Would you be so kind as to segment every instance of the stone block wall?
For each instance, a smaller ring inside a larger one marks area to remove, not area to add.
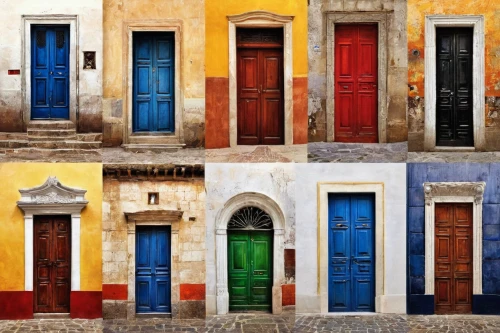
[[[127,285],[135,279],[134,275],[129,280],[128,261],[130,257],[128,239],[128,227],[125,212],[134,212],[148,210],[180,210],[184,212],[179,222],[178,243],[178,250],[172,248],[172,284],[179,284],[179,290],[172,290],[172,317],[177,319],[186,318],[205,318],[205,195],[203,179],[176,181],[125,181],[106,176],[104,180],[103,205],[103,318],[127,318],[127,302],[135,303],[127,291]],[[151,191],[159,193],[159,205],[148,205],[148,195]],[[176,266],[179,272],[173,272]]]
[[[483,295],[474,295],[473,312],[480,313],[500,313],[500,254],[498,250],[500,246],[500,164],[495,163],[489,164],[472,164],[452,163],[448,164],[430,163],[408,164],[407,174],[408,190],[408,296],[408,313],[421,313],[427,309],[433,314],[434,295],[425,295],[425,204],[423,182],[486,182],[486,186],[482,208],[483,212],[483,247],[482,251],[483,259],[482,266],[483,274],[482,278],[483,290]]]

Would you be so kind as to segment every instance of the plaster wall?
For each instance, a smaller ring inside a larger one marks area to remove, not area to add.
[[[298,222],[296,228],[296,260],[297,264],[296,277],[296,313],[321,313],[321,298],[318,278],[320,270],[317,254],[328,249],[318,249],[318,229],[320,214],[318,207],[318,183],[336,183],[353,184],[368,183],[383,183],[384,192],[383,201],[383,216],[385,227],[383,231],[383,239],[376,237],[376,244],[383,242],[383,291],[379,300],[379,312],[386,313],[406,313],[406,239],[405,235],[406,225],[406,185],[405,181],[406,169],[406,164],[298,164],[296,170],[297,177],[296,184],[296,218]],[[376,271],[379,264],[375,263]],[[375,225],[381,221],[376,220]],[[328,278],[323,276],[319,279]]]
[[[326,141],[334,141],[328,137],[328,126],[334,125],[327,123],[327,57],[334,57],[327,53],[327,17],[329,13],[346,14],[346,18],[353,14],[357,13],[367,17],[368,23],[370,14],[377,15],[384,13],[387,20],[386,30],[387,40],[382,47],[382,51],[387,52],[387,92],[385,100],[379,100],[386,110],[386,114],[379,118],[379,122],[384,121],[386,127],[385,142],[398,142],[407,140],[406,110],[406,88],[408,64],[406,52],[407,39],[406,34],[406,25],[407,5],[405,0],[388,0],[364,1],[344,0],[340,1],[330,0],[311,0],[309,6],[308,34],[309,74],[308,101],[308,115],[309,119],[308,134],[309,142]]]
[[[123,63],[123,54],[129,52],[128,45],[124,43],[124,27],[131,23],[143,22],[153,25],[160,25],[167,20],[181,21],[181,67],[174,70],[180,71],[180,87],[183,118],[181,122],[184,132],[184,138],[187,146],[202,147],[204,143],[205,132],[205,82],[204,78],[205,64],[205,4],[203,0],[161,1],[157,0],[149,1],[147,7],[142,0],[103,0],[104,16],[104,33],[105,49],[104,66],[104,132],[104,144],[108,146],[120,145],[124,139],[124,123],[127,112],[123,98],[126,83],[124,69],[128,65]]]
[[[0,59],[0,112],[2,116],[0,120],[0,131],[9,132],[21,132],[30,119],[23,119],[22,89],[23,61],[23,41],[24,27],[22,21],[22,15],[58,15],[62,14],[78,16],[78,40],[69,42],[76,43],[78,55],[77,71],[78,75],[78,111],[77,128],[79,132],[102,132],[102,92],[103,44],[102,27],[103,11],[102,0],[90,0],[81,2],[58,0],[51,1],[25,0],[14,1],[2,0],[0,3],[2,7],[0,14],[0,28],[2,32],[2,38],[0,42],[0,51],[2,55]],[[83,70],[83,51],[96,51],[96,70]],[[21,69],[21,75],[8,75],[8,69]],[[71,53],[69,57],[76,57]],[[24,73],[29,77],[31,73]],[[30,57],[30,53],[25,56]]]
[[[295,249],[295,170],[293,164],[276,164],[261,163],[257,164],[207,164],[205,173],[206,181],[206,210],[207,232],[206,237],[207,297],[207,315],[216,314],[216,287],[217,283],[216,274],[216,218],[228,200],[239,194],[251,192],[255,192],[266,195],[274,201],[285,215],[284,249]],[[296,280],[292,277],[285,278],[281,285],[294,284]]]

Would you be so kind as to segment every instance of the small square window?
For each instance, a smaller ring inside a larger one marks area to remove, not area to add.
[[[148,204],[151,205],[158,205],[159,203],[159,193],[157,192],[150,192],[152,193],[148,193]]]
[[[96,69],[96,52],[94,51],[84,51],[84,62],[83,69]]]

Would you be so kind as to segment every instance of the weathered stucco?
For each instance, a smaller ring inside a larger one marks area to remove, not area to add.
[[[498,10],[499,1],[487,1],[475,0],[460,2],[449,0],[438,1],[426,0],[408,0],[408,17],[407,21],[408,37],[408,118],[409,138],[409,151],[420,151],[424,149],[423,143],[424,137],[424,120],[425,116],[424,103],[425,98],[424,94],[425,36],[425,16],[430,15],[480,15],[484,17],[485,49],[485,96],[486,100],[485,109],[485,144],[484,149],[489,151],[500,150],[500,142],[499,138],[500,130],[496,101],[500,95],[500,77],[498,69],[500,65],[500,47],[500,34],[499,30],[500,14]]]
[[[127,88],[127,83],[124,78],[126,74],[124,69],[129,65],[123,63],[124,55],[129,52],[124,36],[127,25],[144,23],[149,25],[151,30],[166,30],[162,27],[168,22],[180,23],[181,52],[180,67],[175,69],[180,72],[180,102],[183,107],[181,111],[183,115],[181,122],[184,133],[184,140],[187,146],[199,147],[204,145],[204,136],[205,82],[204,78],[205,60],[205,10],[204,1],[198,0],[167,1],[157,0],[149,1],[147,7],[142,0],[104,0],[104,39],[105,43],[104,74],[104,116],[103,144],[107,146],[115,146],[121,144],[126,138],[126,118],[127,113],[124,92]]]
[[[76,43],[78,55],[70,54],[70,57],[75,57],[79,60],[77,64],[78,88],[77,101],[78,107],[77,128],[78,132],[102,132],[102,80],[103,56],[102,21],[103,17],[102,0],[90,0],[83,2],[56,0],[48,2],[33,0],[20,0],[18,1],[2,1],[2,10],[0,14],[0,28],[2,32],[2,38],[0,42],[0,51],[2,55],[0,59],[0,131],[7,132],[19,132],[24,131],[29,120],[23,113],[30,106],[25,106],[23,100],[23,75],[27,75],[28,80],[30,73],[24,73],[23,56],[30,58],[30,54],[24,54],[24,29],[22,17],[36,15],[40,17],[59,15],[77,15],[78,33]],[[96,69],[83,69],[83,51],[96,51]],[[21,69],[21,75],[8,75],[8,69]]]

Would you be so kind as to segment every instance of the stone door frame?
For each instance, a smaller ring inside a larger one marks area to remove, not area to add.
[[[131,320],[135,319],[137,315],[136,310],[135,283],[136,285],[136,230],[137,226],[171,226],[171,237],[170,241],[171,253],[171,318],[177,318],[179,313],[180,290],[179,257],[180,250],[179,235],[180,221],[184,211],[156,210],[157,211],[125,212],[127,224],[127,236],[128,256],[127,260],[128,268],[128,273],[127,290],[128,294],[127,303],[127,319]]]
[[[156,144],[184,144],[184,106],[183,89],[184,85],[182,44],[183,40],[183,24],[182,20],[172,19],[164,19],[147,21],[143,20],[123,21],[122,48],[122,69],[124,77],[122,87],[124,116],[123,114],[123,144],[129,144],[133,143],[142,144],[147,144],[151,143]],[[174,91],[175,129],[174,134],[143,135],[139,134],[134,134],[132,125],[133,117],[133,32],[173,32],[175,41],[174,50],[175,56]]]
[[[17,202],[17,206],[23,211],[24,217],[24,263],[25,291],[33,291],[34,275],[33,267],[34,263],[34,216],[45,215],[71,215],[71,291],[80,291],[80,272],[81,262],[80,258],[81,230],[81,211],[85,208],[88,203],[84,197],[87,190],[72,188],[62,185],[56,177],[49,177],[43,185],[25,189],[20,189],[21,199]]]
[[[473,239],[473,295],[482,295],[482,205],[486,182],[427,182],[423,184],[425,199],[425,295],[434,295],[435,291],[435,224],[435,204],[443,202],[454,203],[473,203],[473,223],[472,227]]]
[[[23,130],[26,131],[28,123],[31,119],[31,103],[32,97],[31,92],[32,88],[31,77],[31,25],[64,25],[69,26],[69,41],[70,39],[69,51],[69,120],[75,124],[77,124],[79,84],[78,76],[79,78],[79,28],[78,15],[22,15],[22,32],[21,36],[22,50],[21,60],[23,65],[21,69],[21,83],[23,123]]]
[[[244,207],[256,207],[264,211],[270,216],[273,223],[273,276],[272,299],[272,314],[282,314],[282,285],[285,281],[284,262],[284,238],[286,221],[283,213],[281,209],[275,201],[266,195],[260,193],[250,192],[239,194],[228,200],[222,209],[217,215],[216,220],[215,240],[216,250],[216,313],[219,315],[229,313],[228,269],[227,234],[227,226],[229,221],[235,212]]]
[[[318,279],[317,292],[320,297],[320,313],[329,313],[328,308],[328,266],[329,260],[328,247],[329,243],[328,238],[328,193],[371,193],[375,195],[375,213],[374,217],[375,223],[375,294],[375,312],[379,313],[383,311],[382,307],[384,294],[385,263],[384,248],[385,238],[384,234],[385,226],[385,198],[384,183],[345,183],[319,182],[317,186],[318,214],[317,234],[318,240]]]
[[[425,48],[424,95],[425,110],[424,131],[424,150],[429,151],[484,150],[485,142],[485,50],[484,23],[484,16],[480,15],[429,15],[425,17]],[[436,100],[437,96],[436,91],[436,27],[473,27],[473,87],[472,91],[473,97],[473,127],[474,147],[446,147],[436,146]]]
[[[335,132],[335,104],[334,100],[335,96],[335,25],[341,23],[376,23],[378,27],[378,111],[378,143],[387,143],[387,103],[387,74],[388,70],[387,61],[387,14],[374,12],[358,13],[343,13],[327,12],[327,47],[326,54],[327,66],[326,70],[327,88],[326,113],[327,142],[334,142]]]
[[[292,22],[295,16],[285,16],[265,11],[254,11],[236,15],[231,15],[227,16],[228,21],[229,37],[228,43],[229,45],[229,125],[230,147],[237,147],[237,53],[236,28],[243,27],[283,28],[284,43],[283,48],[283,57],[284,101],[284,145],[293,145],[293,51],[292,42],[293,38],[292,29]]]

